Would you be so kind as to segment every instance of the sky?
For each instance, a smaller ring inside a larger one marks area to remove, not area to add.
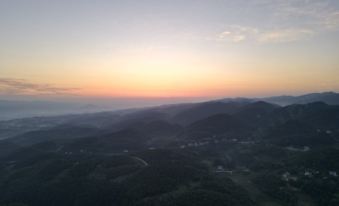
[[[140,97],[157,98],[208,98],[246,96],[263,96],[328,91],[339,91],[339,0],[149,0],[0,0],[0,97],[22,96],[47,97],[69,96],[115,98],[136,98]]]

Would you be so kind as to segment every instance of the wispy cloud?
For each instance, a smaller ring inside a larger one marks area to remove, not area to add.
[[[217,40],[220,41],[228,41],[232,42],[237,43],[247,40],[252,37],[258,34],[258,29],[250,27],[247,27],[235,25],[230,25],[232,26],[228,26],[228,28],[217,36]]]
[[[330,12],[332,13],[328,14],[325,16],[322,24],[325,26],[327,27],[325,28],[332,29],[338,29],[339,27],[339,11],[334,11],[336,12]]]
[[[288,29],[280,29],[268,30],[262,31],[257,28],[246,27],[238,26],[232,26],[228,28],[228,29],[217,35],[216,40],[219,41],[224,41],[236,43],[240,43],[246,41],[253,41],[263,43],[274,43],[291,42],[300,40],[305,39],[310,37],[315,33],[311,30],[305,29],[296,29],[292,28]]]
[[[337,7],[333,5],[333,1],[325,0],[321,1],[317,0],[268,0],[257,0],[260,5],[260,1],[262,5],[272,9],[274,13],[275,18],[279,20],[284,20],[291,21],[299,22],[303,26],[311,27],[316,30],[333,29],[339,29],[339,11]]]
[[[248,41],[253,41],[263,43],[277,43],[290,42],[304,40],[323,32],[331,32],[339,29],[339,9],[331,4],[331,1],[326,0],[322,1],[312,0],[252,0],[251,2],[252,6],[259,7],[271,14],[270,25],[266,24],[264,28],[260,24],[255,26],[241,25],[237,25],[225,26],[225,29],[216,35],[215,40],[229,42],[238,43]]]
[[[258,35],[256,39],[258,42],[269,43],[290,42],[297,41],[303,39],[305,39],[310,37],[315,33],[311,30],[305,29],[281,29],[279,30],[275,30],[263,32]]]
[[[9,95],[7,94],[16,95],[55,95],[74,94],[78,89],[76,88],[72,88],[58,87],[53,85],[47,84],[43,84],[33,83],[23,79],[7,78],[0,78],[0,94],[4,94]]]

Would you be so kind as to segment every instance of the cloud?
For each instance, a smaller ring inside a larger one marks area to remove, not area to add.
[[[254,0],[255,4],[270,10],[273,14],[272,18],[278,23],[283,23],[287,22],[297,24],[299,25],[299,27],[307,28],[318,31],[326,30],[339,29],[339,11],[338,6],[333,2],[335,1],[325,0],[321,1],[317,0]]]
[[[75,88],[70,88],[58,87],[53,85],[47,84],[43,84],[33,83],[23,79],[7,78],[0,78],[0,94],[13,95],[56,95],[75,94],[73,93],[79,89]]]
[[[296,29],[292,28],[288,29],[280,29],[260,31],[258,28],[247,27],[237,26],[231,26],[226,30],[217,35],[216,41],[221,41],[237,43],[247,41],[253,41],[263,43],[276,43],[291,42],[309,38],[315,33],[311,30],[305,29]]]
[[[225,26],[225,29],[216,35],[215,40],[220,41],[238,43],[247,41],[251,41],[263,43],[279,43],[299,41],[308,39],[321,33],[331,32],[339,29],[339,10],[336,4],[334,5],[333,1],[326,0],[322,1],[314,0],[252,0],[249,5],[253,8],[260,8],[264,12],[270,14],[267,23],[259,24],[255,26],[245,25],[231,25]]]
[[[303,29],[282,29],[280,30],[274,30],[260,33],[257,37],[256,39],[258,42],[269,43],[290,42],[297,41],[303,39],[305,39],[310,37],[315,33],[311,30]]]
[[[225,31],[220,34],[219,35],[218,39],[222,41],[226,40],[236,43],[246,40],[246,36],[243,34],[234,34],[233,32],[229,31]]]
[[[326,16],[323,21],[323,24],[326,28],[331,29],[338,29],[339,27],[339,11],[335,11],[337,12],[333,12],[327,15]]]
[[[233,26],[228,26],[227,30],[224,31],[219,34],[218,33],[217,40],[220,41],[228,41],[236,43],[242,42],[252,37],[258,33],[258,31],[256,28],[239,26],[237,25],[231,25]]]

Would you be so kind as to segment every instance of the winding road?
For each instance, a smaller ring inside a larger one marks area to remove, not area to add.
[[[146,161],[138,157],[131,157],[143,164],[145,167],[149,165]]]

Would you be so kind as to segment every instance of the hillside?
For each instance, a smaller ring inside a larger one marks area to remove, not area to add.
[[[0,142],[0,193],[0,204],[18,203],[29,206],[36,206],[54,203],[58,205],[116,205],[121,206],[176,205],[185,206],[210,204],[224,206],[230,205],[249,206],[279,205],[284,206],[320,205],[333,206],[339,193],[338,161],[339,153],[339,106],[331,105],[319,102],[281,106],[261,101],[240,102],[213,102],[165,106],[118,112],[27,119],[3,122],[2,127],[14,131],[25,127],[27,132],[23,131]]]

